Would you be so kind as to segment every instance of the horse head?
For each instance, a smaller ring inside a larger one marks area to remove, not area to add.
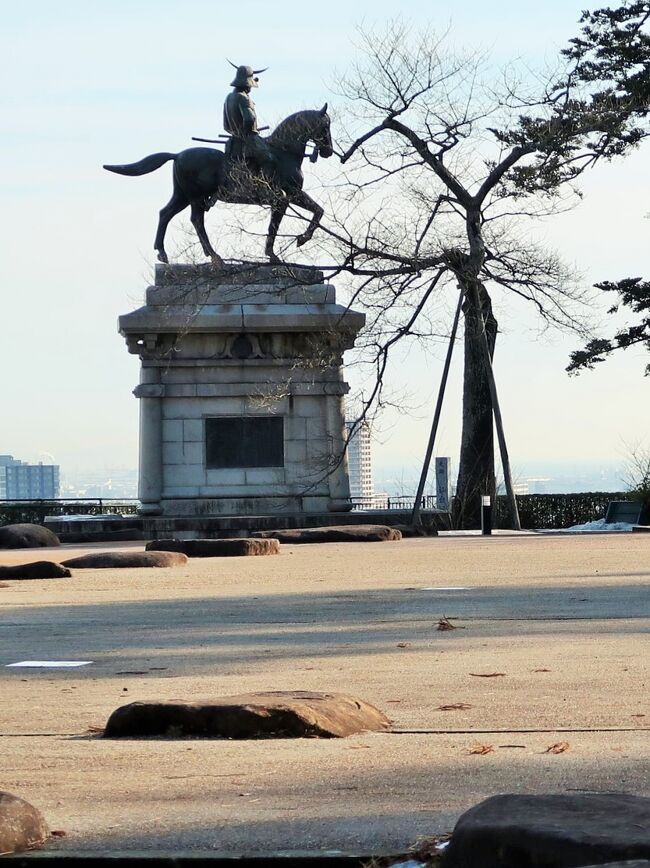
[[[329,158],[333,153],[333,146],[331,136],[330,119],[327,113],[328,104],[326,102],[322,109],[316,112],[316,129],[311,133],[311,138],[316,146],[319,155],[324,158]]]
[[[279,148],[295,152],[299,151],[304,153],[304,147],[309,140],[315,144],[315,153],[327,158],[333,154],[333,147],[330,129],[330,119],[327,113],[327,102],[320,110],[306,110],[297,112],[280,122],[268,139],[268,143]]]

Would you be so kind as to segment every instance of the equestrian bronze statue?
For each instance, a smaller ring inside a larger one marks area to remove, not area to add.
[[[165,152],[150,155],[135,163],[122,165],[104,165],[105,169],[122,175],[137,176],[154,171],[173,159],[173,191],[171,199],[161,210],[154,246],[161,262],[169,262],[164,243],[166,230],[171,219],[189,205],[191,209],[191,220],[205,254],[216,266],[224,263],[211,244],[204,225],[204,214],[217,202],[271,206],[271,215],[264,252],[272,263],[280,261],[273,250],[280,224],[290,204],[313,214],[307,228],[297,239],[297,245],[301,246],[311,239],[324,213],[322,207],[303,191],[304,177],[301,168],[308,142],[314,142],[314,151],[310,158],[314,162],[319,155],[327,159],[333,152],[327,104],[321,109],[300,111],[284,119],[269,136],[264,138],[259,135],[255,107],[250,95],[251,88],[258,86],[257,74],[263,71],[240,65],[231,84],[233,89],[224,102],[224,126],[228,134],[225,152],[214,148],[194,147],[176,154]]]

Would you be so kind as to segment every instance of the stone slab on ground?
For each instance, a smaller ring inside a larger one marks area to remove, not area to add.
[[[194,539],[190,540],[168,539],[154,540],[146,545],[146,551],[161,551],[182,552],[190,558],[222,557],[259,556],[278,554],[280,550],[280,543],[275,539],[264,539],[236,538],[234,539]]]
[[[402,539],[402,533],[395,528],[382,525],[359,525],[355,526],[339,526],[312,528],[303,528],[280,530],[261,531],[253,533],[253,537],[264,539],[275,539],[283,543],[301,544],[308,543],[343,542],[373,542],[394,541]]]
[[[4,791],[0,791],[0,856],[36,848],[41,846],[49,836],[49,829],[42,814],[33,806],[23,799]]]
[[[50,530],[42,526],[28,523],[20,523],[0,527],[0,549],[34,548],[41,547],[54,547],[60,545],[59,538]]]
[[[71,567],[75,569],[109,569],[171,567],[181,566],[187,563],[187,556],[180,552],[162,551],[136,551],[128,552],[119,551],[115,552],[101,552],[83,555],[63,561],[63,566]]]
[[[71,577],[71,573],[68,568],[56,562],[44,560],[9,566],[0,566],[0,579],[24,580],[28,580]]]
[[[222,738],[227,739],[292,738],[339,738],[362,732],[385,731],[391,723],[382,712],[365,701],[343,694],[329,694],[305,691],[270,691],[219,698],[210,703],[187,702],[135,702],[116,709],[108,720],[104,734],[105,738],[127,738],[147,736]]]
[[[572,868],[576,866],[650,857],[650,799],[622,793],[585,793],[579,794],[529,795],[510,794],[494,796],[475,806],[460,817],[454,829],[449,846],[444,855],[444,868],[512,868],[529,865],[538,868]]]

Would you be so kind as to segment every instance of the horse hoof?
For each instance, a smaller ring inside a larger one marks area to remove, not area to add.
[[[270,253],[272,254],[268,254],[269,263],[272,264],[282,264],[282,260],[274,253]]]
[[[302,247],[309,239],[309,237],[302,236],[298,236],[300,237],[297,237],[296,242],[297,247]]]
[[[158,251],[157,258],[160,262],[165,264],[169,264],[169,260],[167,254],[163,251]]]
[[[221,257],[215,254],[210,257],[212,264],[215,269],[222,269],[224,266],[224,261]]]

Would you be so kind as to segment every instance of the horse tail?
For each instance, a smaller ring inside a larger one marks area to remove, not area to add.
[[[137,162],[131,164],[113,165],[104,165],[103,168],[109,171],[119,174],[129,176],[140,176],[155,171],[170,160],[175,159],[177,155],[172,153],[164,152],[154,154],[150,155]]]

